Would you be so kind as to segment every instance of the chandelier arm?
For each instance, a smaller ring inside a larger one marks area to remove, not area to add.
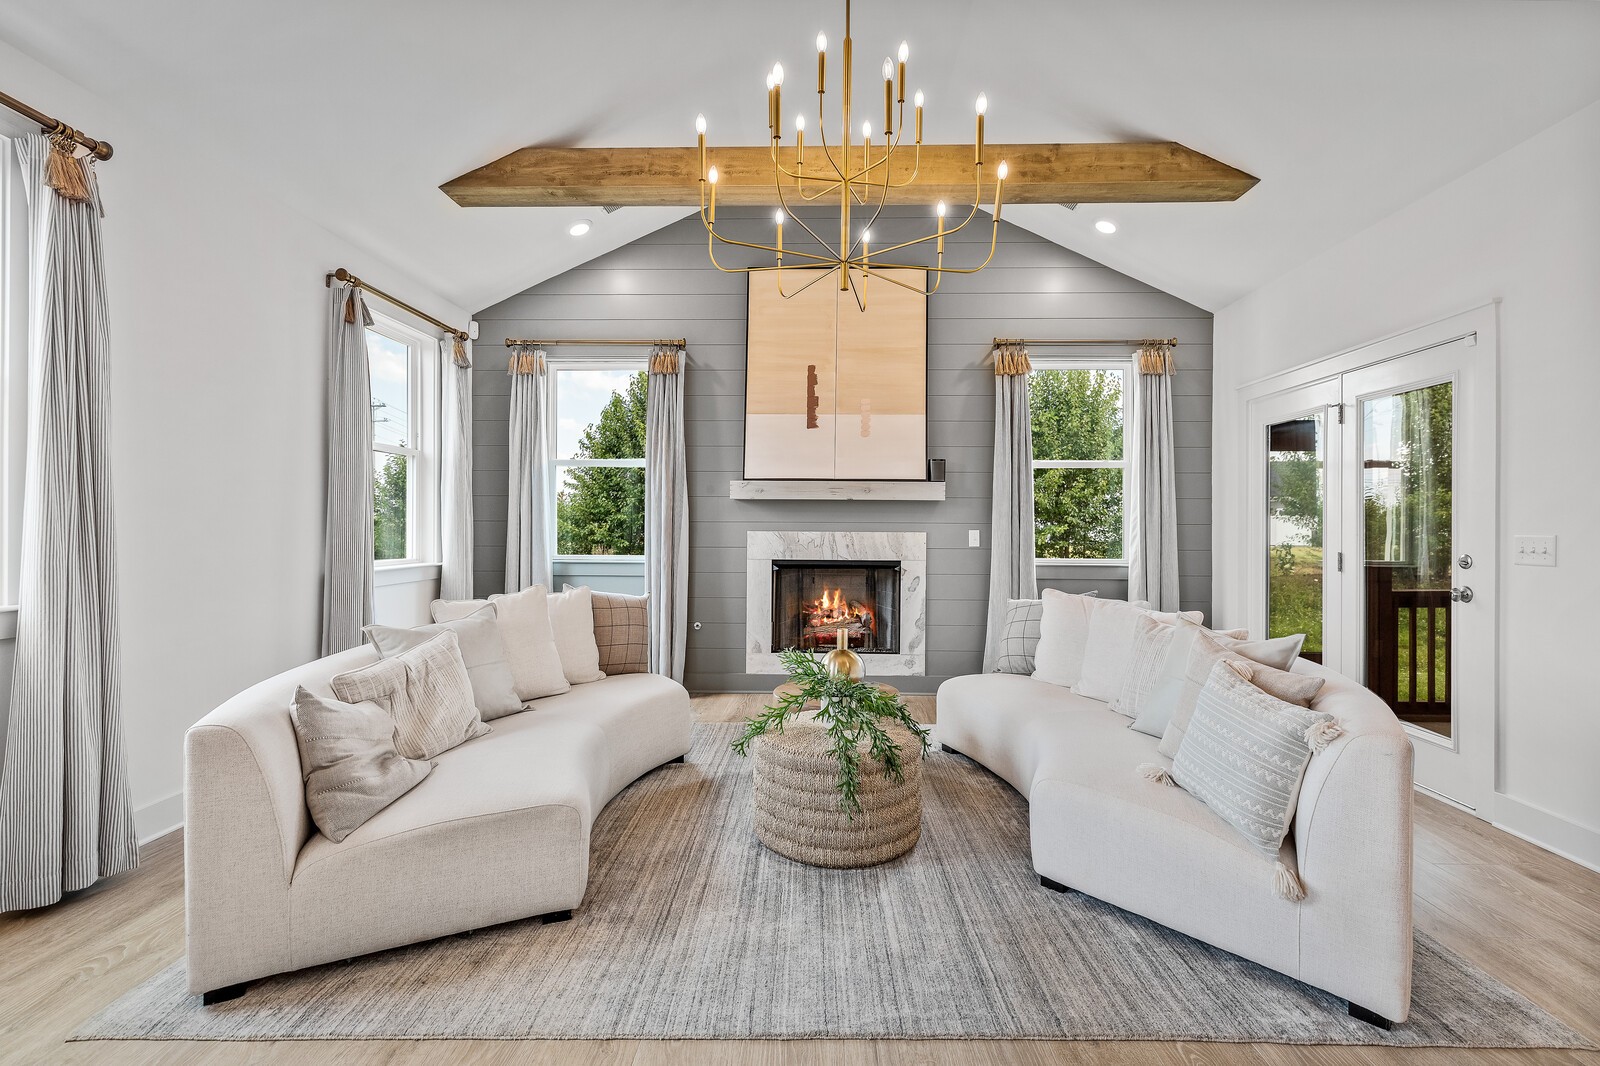
[[[850,273],[848,266],[844,267],[847,280],[849,284],[849,289],[857,304],[860,311],[866,312],[865,287],[865,278],[860,289],[857,288],[855,279]]]
[[[886,203],[888,185],[886,183],[878,187],[881,191],[879,202],[872,216],[862,228],[861,232],[863,236],[872,228]],[[851,258],[861,243],[861,237],[851,243],[848,256],[841,254],[841,258]],[[867,269],[864,265],[863,269]]]
[[[808,281],[793,293],[784,294],[781,285],[781,272],[780,275],[779,290],[781,298],[790,299],[796,297],[814,285],[830,276],[838,267],[828,269],[804,268],[798,269],[815,270],[817,276]],[[751,272],[770,269],[779,269],[775,267],[758,267],[752,268]]]
[[[701,218],[708,235],[708,250],[715,265],[714,246],[716,241],[731,246],[749,248],[775,255],[780,251],[776,246],[742,241],[726,237],[716,231],[713,224],[707,221],[703,212]],[[826,264],[835,264],[839,262],[838,257],[821,255],[792,249],[785,249],[784,253]],[[724,268],[718,265],[718,269],[731,272],[742,268]]]
[[[856,175],[848,175],[849,166],[848,149],[845,148],[844,169],[840,169],[840,164],[834,160],[832,151],[828,147],[825,137],[825,124],[819,108],[818,131],[819,143],[823,149],[824,154],[839,177],[839,182],[844,183],[849,190],[851,196],[858,205],[864,205],[865,201],[855,190],[851,183]],[[835,183],[829,191],[836,191],[839,185]]]
[[[786,215],[794,220],[820,245],[826,249],[830,248],[827,242],[823,239],[809,226],[805,220],[792,212],[784,196],[781,183],[775,183],[780,204]],[[794,254],[807,255],[807,253],[797,252]],[[834,256],[833,260],[837,260],[840,256]]]
[[[959,232],[974,218],[979,208],[979,201],[981,197],[981,170],[979,176],[974,196],[974,203],[967,217],[954,227],[943,232],[942,236],[947,237]],[[926,242],[938,239],[942,234],[936,233],[894,245],[888,246],[880,250],[880,254],[885,254]],[[943,269],[938,267],[920,269]]]
[[[902,270],[928,270],[929,268],[906,264],[875,264],[871,276],[921,295],[929,295],[932,290],[897,280],[884,274],[883,271],[887,269]]]

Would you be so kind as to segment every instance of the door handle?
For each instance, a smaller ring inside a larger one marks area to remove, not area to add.
[[[1450,594],[1452,602],[1470,603],[1474,597],[1474,592],[1470,587],[1466,586],[1452,588]]]

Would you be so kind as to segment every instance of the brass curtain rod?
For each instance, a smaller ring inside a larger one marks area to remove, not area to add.
[[[572,346],[577,345],[612,346],[661,346],[682,348],[686,347],[686,338],[666,339],[607,339],[581,338],[554,339],[506,338],[505,347]]]
[[[89,150],[94,157],[101,160],[108,160],[112,157],[113,149],[110,143],[89,137],[85,134],[0,91],[0,103],[12,110],[39,124],[43,132],[49,134],[58,133],[63,134]]]
[[[366,292],[431,324],[462,342],[468,340],[468,332],[458,329],[372,286],[349,272],[346,268],[340,267],[325,276],[325,286],[330,288],[334,281],[349,284]]]
[[[1038,339],[1001,338],[997,337],[992,340],[995,347],[1010,345],[1035,346],[1133,346],[1138,347],[1161,346],[1175,347],[1179,343],[1176,338],[1166,339]]]

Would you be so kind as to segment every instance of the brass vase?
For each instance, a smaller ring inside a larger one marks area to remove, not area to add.
[[[862,658],[848,646],[848,628],[840,626],[837,630],[836,647],[824,656],[823,665],[830,673],[847,677],[858,682],[864,678],[864,668]]]

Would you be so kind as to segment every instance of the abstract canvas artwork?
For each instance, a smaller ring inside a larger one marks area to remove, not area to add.
[[[825,279],[786,299],[779,293],[777,274],[771,271],[749,275],[744,472],[746,479],[920,480],[926,479],[926,377],[927,297],[877,277],[868,282],[866,311],[860,309],[853,294],[839,291],[833,279]],[[794,292],[807,280],[803,270],[783,271],[784,290]],[[924,284],[923,271],[896,271],[911,283]]]

